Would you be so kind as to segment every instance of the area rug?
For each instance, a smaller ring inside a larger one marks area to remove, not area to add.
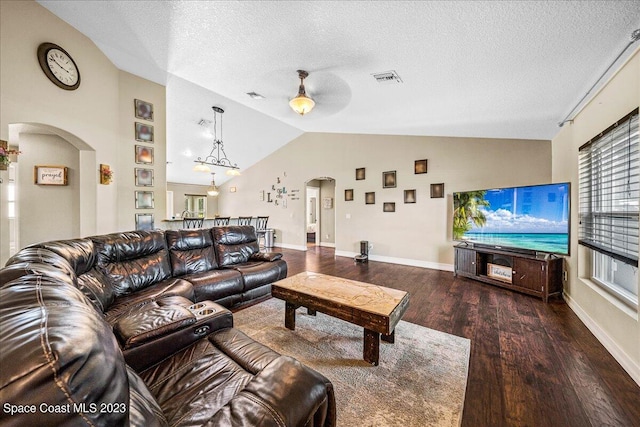
[[[339,427],[364,426],[406,426],[460,426],[467,379],[470,348],[470,340],[401,321],[396,327],[395,344],[380,342],[380,366],[371,366],[362,359],[363,333],[362,328],[320,313],[315,316],[309,316],[304,308],[297,309],[295,332],[284,328],[284,301],[272,299],[234,313],[234,325],[249,336],[282,354],[291,356],[328,377],[334,385],[337,405],[337,423]]]

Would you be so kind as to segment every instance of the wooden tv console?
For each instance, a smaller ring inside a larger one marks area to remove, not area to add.
[[[562,294],[563,284],[563,258],[552,255],[540,256],[482,247],[461,244],[455,247],[454,274],[517,291],[542,298],[547,303],[550,296]]]

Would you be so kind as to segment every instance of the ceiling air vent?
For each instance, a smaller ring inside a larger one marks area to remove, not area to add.
[[[385,84],[391,84],[402,83],[402,80],[395,70],[392,70],[384,72],[376,73],[372,74],[375,79],[378,83]]]

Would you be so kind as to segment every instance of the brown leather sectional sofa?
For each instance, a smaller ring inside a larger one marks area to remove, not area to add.
[[[25,248],[9,260],[0,275],[0,425],[131,426],[335,426],[335,403],[332,384],[326,378],[289,357],[280,355],[233,328],[233,314],[227,309],[269,295],[271,283],[287,276],[287,266],[278,253],[260,253],[253,226],[227,226],[205,230],[137,231],[38,244]]]

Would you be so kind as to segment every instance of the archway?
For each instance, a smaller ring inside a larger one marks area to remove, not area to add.
[[[11,196],[15,201],[15,207],[11,219],[4,208],[0,214],[0,263],[4,264],[14,251],[34,242],[90,235],[96,232],[96,199],[97,169],[95,151],[90,145],[76,136],[53,126],[37,123],[17,123],[8,125],[9,145],[17,148],[22,152],[13,166],[13,175],[9,183],[8,174],[1,185],[0,198],[4,206]],[[58,166],[68,167],[69,185],[63,186],[40,186],[34,184],[34,169],[35,165]]]

